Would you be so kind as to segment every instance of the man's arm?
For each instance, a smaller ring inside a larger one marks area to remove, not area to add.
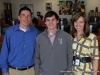
[[[8,61],[8,55],[9,43],[7,36],[7,32],[4,37],[4,38],[1,51],[0,58],[0,64],[1,66],[0,67],[2,68],[2,72],[3,74],[8,73],[8,63],[7,65]]]
[[[68,40],[67,45],[67,54],[68,52],[67,56],[68,60],[67,61],[67,71],[70,71],[66,74],[69,75],[70,75],[71,70],[72,70],[73,58],[73,57],[72,44],[71,38],[69,36],[68,38],[67,42]]]
[[[35,65],[35,71],[36,75],[39,75],[40,73],[40,51],[38,42],[36,41],[35,54],[34,59],[35,63],[34,67]]]

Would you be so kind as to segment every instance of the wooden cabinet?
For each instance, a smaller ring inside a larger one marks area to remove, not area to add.
[[[100,12],[90,12],[89,15],[89,17],[100,17]]]
[[[89,15],[89,21],[92,22],[97,22],[100,17],[100,12],[90,12]]]
[[[6,23],[6,19],[2,19],[0,20],[2,23],[1,29],[2,27],[3,26],[8,26],[9,28],[9,24]]]
[[[38,20],[38,24],[37,27],[46,27],[44,20]]]
[[[2,71],[0,67],[0,75],[2,75]]]
[[[1,50],[2,44],[4,36],[2,34],[0,37],[0,52]]]

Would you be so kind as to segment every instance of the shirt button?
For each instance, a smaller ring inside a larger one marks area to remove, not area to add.
[[[25,45],[24,46],[25,48]]]

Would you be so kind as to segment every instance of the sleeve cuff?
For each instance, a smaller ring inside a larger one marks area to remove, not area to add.
[[[8,69],[7,68],[3,68],[5,69],[2,69],[2,74],[7,73],[8,73]]]

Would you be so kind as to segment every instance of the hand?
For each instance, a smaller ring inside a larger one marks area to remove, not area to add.
[[[41,73],[38,75],[43,75]]]
[[[64,75],[67,75],[67,73],[64,73]]]
[[[5,73],[2,75],[11,75],[9,73]]]
[[[97,75],[97,73],[93,73],[93,75]]]
[[[94,70],[93,75],[97,75],[97,72],[95,71]]]

